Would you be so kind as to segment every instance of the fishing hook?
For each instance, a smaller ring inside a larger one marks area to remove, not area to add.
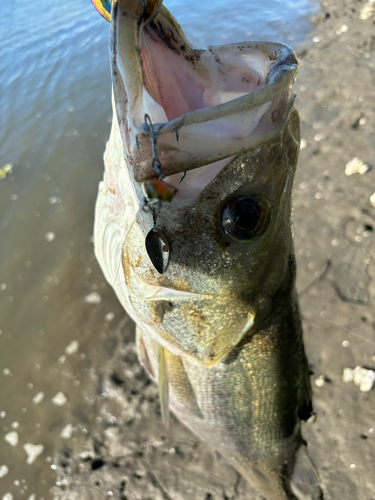
[[[150,116],[147,114],[145,114],[144,119],[145,120],[144,124],[151,141],[152,151],[153,157],[151,165],[153,169],[158,175],[161,181],[164,177],[164,172],[163,174],[161,163],[158,157],[157,150],[157,141],[159,133],[162,127],[162,125],[158,127],[156,131],[154,129]]]

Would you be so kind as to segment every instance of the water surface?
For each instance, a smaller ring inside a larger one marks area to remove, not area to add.
[[[56,449],[62,448],[69,428],[78,442],[80,436],[90,431],[90,423],[97,419],[89,393],[98,381],[97,368],[108,355],[104,342],[110,330],[121,320],[123,313],[97,266],[92,250],[92,226],[97,185],[103,173],[102,156],[111,121],[109,64],[107,47],[108,25],[96,12],[88,0],[67,0],[63,2],[13,0],[0,3],[0,30],[3,42],[0,54],[0,164],[13,163],[13,173],[0,183],[0,496],[10,492],[15,498],[50,498],[49,489],[54,481],[52,458]],[[270,0],[266,2],[165,0],[165,4],[175,15],[192,41],[198,46],[227,43],[249,39],[280,41],[294,46],[303,40],[312,29],[308,19],[317,9],[317,0]],[[42,445],[43,449],[30,465],[24,444]]]

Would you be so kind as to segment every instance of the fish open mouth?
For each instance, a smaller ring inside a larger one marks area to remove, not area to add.
[[[203,50],[194,48],[189,42],[177,22],[163,5],[153,20],[145,25],[142,20],[144,13],[143,0],[118,0],[113,2],[112,9],[111,31],[112,75],[117,116],[127,161],[132,165],[135,181],[142,182],[157,176],[158,172],[152,168],[152,161],[156,153],[164,177],[211,164],[230,157],[254,146],[278,133],[286,121],[293,102],[290,86],[297,74],[297,62],[293,50],[281,44],[265,42],[249,42],[219,46],[211,46]],[[145,114],[150,117],[152,125],[145,122]],[[154,150],[149,136],[154,134]]]

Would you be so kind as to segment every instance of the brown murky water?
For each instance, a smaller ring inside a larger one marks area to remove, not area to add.
[[[90,430],[90,422],[95,420],[94,402],[86,395],[101,382],[97,368],[108,356],[112,345],[103,343],[108,333],[125,315],[103,277],[94,257],[91,238],[97,185],[102,176],[102,157],[111,122],[110,87],[107,47],[108,24],[97,15],[88,0],[58,2],[14,0],[0,4],[0,30],[3,42],[0,54],[0,167],[10,162],[14,169],[0,184],[0,498],[7,500],[22,498],[32,500],[50,498],[49,490],[54,481],[52,457],[56,449],[62,448],[65,438],[73,436],[77,441]],[[252,38],[280,40],[294,45],[301,41],[310,29],[308,18],[316,8],[316,1],[267,2],[267,6],[235,7],[234,2],[198,3],[197,11],[191,6],[195,3],[171,1],[164,2],[175,14],[196,44],[219,43]],[[245,17],[250,21],[245,25],[242,21]]]

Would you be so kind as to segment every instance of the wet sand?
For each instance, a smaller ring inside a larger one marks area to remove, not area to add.
[[[368,19],[358,19],[366,2],[328,0],[323,3],[314,31],[307,42],[299,48],[300,73],[295,88],[301,118],[303,144],[297,174],[294,200],[295,244],[298,267],[298,287],[304,324],[306,350],[313,373],[314,403],[317,419],[315,424],[304,427],[304,435],[321,476],[325,499],[375,500],[375,390],[363,394],[355,384],[341,381],[344,368],[358,365],[375,368],[374,302],[375,298],[375,209],[369,200],[375,189],[375,168],[364,174],[345,175],[345,165],[356,156],[375,167],[375,71],[374,10]],[[47,302],[65,301],[67,305],[63,316],[51,315],[46,328],[35,328],[47,318],[45,310],[36,315],[33,297],[29,299],[22,312],[35,319],[30,328],[30,361],[26,369],[30,370],[30,398],[35,398],[40,376],[47,380],[44,400],[33,404],[33,412],[45,412],[46,400],[54,397],[57,382],[67,400],[63,405],[53,405],[54,411],[42,428],[27,429],[33,444],[38,444],[38,434],[45,431],[56,435],[54,446],[44,451],[57,481],[49,497],[64,500],[106,499],[245,500],[260,498],[234,470],[173,418],[168,431],[163,427],[156,389],[138,363],[134,343],[134,327],[122,310],[90,252],[79,238],[71,245],[68,228],[61,219],[59,226],[66,237],[65,247],[54,247],[60,260],[69,259],[76,274],[77,288],[67,288],[57,269],[45,283]],[[62,354],[46,374],[37,368],[49,354],[38,350],[38,339],[52,330],[55,324],[65,332],[56,341]],[[31,490],[22,489],[22,479],[32,485],[31,472],[17,473],[14,498],[28,498],[34,491],[39,499],[50,479],[36,460],[32,474],[41,481]],[[81,221],[85,242],[90,237],[92,202],[84,198],[80,212],[70,214]],[[8,432],[17,432],[16,420],[6,415],[3,420]],[[10,466],[18,460],[26,462],[23,449],[8,457]],[[87,184],[78,171],[66,182]],[[27,427],[29,420],[27,411],[17,418],[21,427]],[[28,271],[27,257],[21,252],[15,259]],[[39,233],[42,239],[49,229],[49,222],[46,216]],[[17,405],[17,387],[10,387],[9,398]],[[25,242],[34,241],[25,224]],[[85,322],[85,332],[78,331],[76,325]],[[95,142],[99,157],[102,144]],[[88,182],[97,182],[96,173]],[[51,208],[58,211],[57,201]],[[82,297],[88,297],[83,308]]]

